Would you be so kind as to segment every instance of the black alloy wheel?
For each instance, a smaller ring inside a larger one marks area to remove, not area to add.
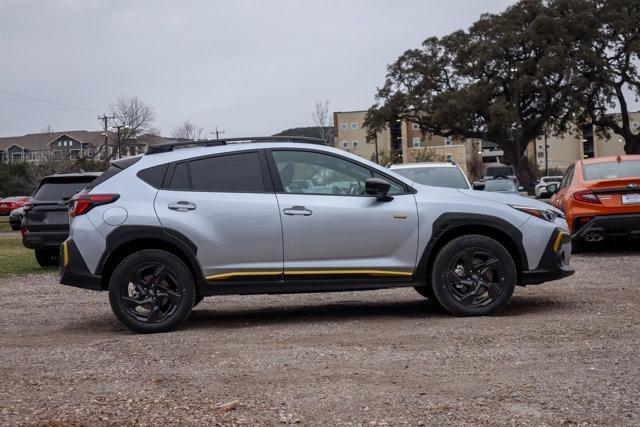
[[[172,330],[187,318],[196,300],[195,283],[193,276],[183,261],[175,255],[165,251],[154,249],[149,249],[133,253],[120,262],[114,270],[109,283],[109,298],[113,312],[120,321],[131,330],[143,333],[164,332]]]
[[[491,314],[503,307],[513,294],[517,278],[517,274],[514,261],[507,249],[498,241],[482,235],[468,235],[458,237],[447,243],[440,249],[433,264],[431,280],[433,294],[442,307],[454,314],[466,316]]]
[[[179,283],[174,272],[164,265],[156,262],[139,264],[137,271],[133,272],[120,297],[123,304],[128,313],[139,321],[147,323],[156,323],[164,320],[175,313],[182,300],[182,288]]]
[[[486,249],[471,247],[462,250],[455,255],[449,265],[447,272],[447,283],[453,296],[459,303],[469,307],[479,307],[487,305],[498,299],[504,287],[506,277],[504,267],[496,255]]]

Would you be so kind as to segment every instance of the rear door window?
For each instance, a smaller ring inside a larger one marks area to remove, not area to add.
[[[191,178],[192,190],[206,192],[265,192],[265,186],[261,166],[259,153],[255,151],[213,157],[189,161],[189,169]]]

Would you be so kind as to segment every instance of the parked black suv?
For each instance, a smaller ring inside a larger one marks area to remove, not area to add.
[[[43,178],[28,205],[25,206],[22,225],[23,245],[28,248],[34,249],[37,262],[41,266],[50,266],[58,264],[58,254],[61,243],[69,236],[69,222],[67,204],[68,199],[86,187],[99,176],[101,172],[57,174]]]

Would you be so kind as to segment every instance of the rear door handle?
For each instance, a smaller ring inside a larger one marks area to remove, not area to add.
[[[303,206],[293,206],[293,207],[282,210],[285,215],[295,216],[294,215],[304,216],[308,216],[312,215],[312,211]]]
[[[168,206],[169,209],[174,210],[179,212],[183,212],[196,209],[196,205],[193,203],[186,201],[179,201],[175,203],[170,203]]]

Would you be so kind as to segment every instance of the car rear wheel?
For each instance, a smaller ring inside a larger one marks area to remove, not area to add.
[[[517,276],[514,262],[507,249],[498,242],[488,237],[479,235],[468,235],[459,237],[447,243],[440,251],[435,259],[432,271],[432,289],[437,300],[446,310],[453,314],[465,316],[489,315],[504,307],[514,292]]]
[[[112,309],[117,318],[127,327],[135,332],[146,333],[167,332],[177,327],[188,317],[194,304],[195,298],[195,284],[191,273],[183,261],[173,254],[160,250],[151,249],[137,252],[125,258],[114,270],[109,285],[109,298]]]
[[[49,250],[41,249],[36,249],[35,254],[36,262],[42,267],[49,267],[53,266],[58,265],[58,252]]]

